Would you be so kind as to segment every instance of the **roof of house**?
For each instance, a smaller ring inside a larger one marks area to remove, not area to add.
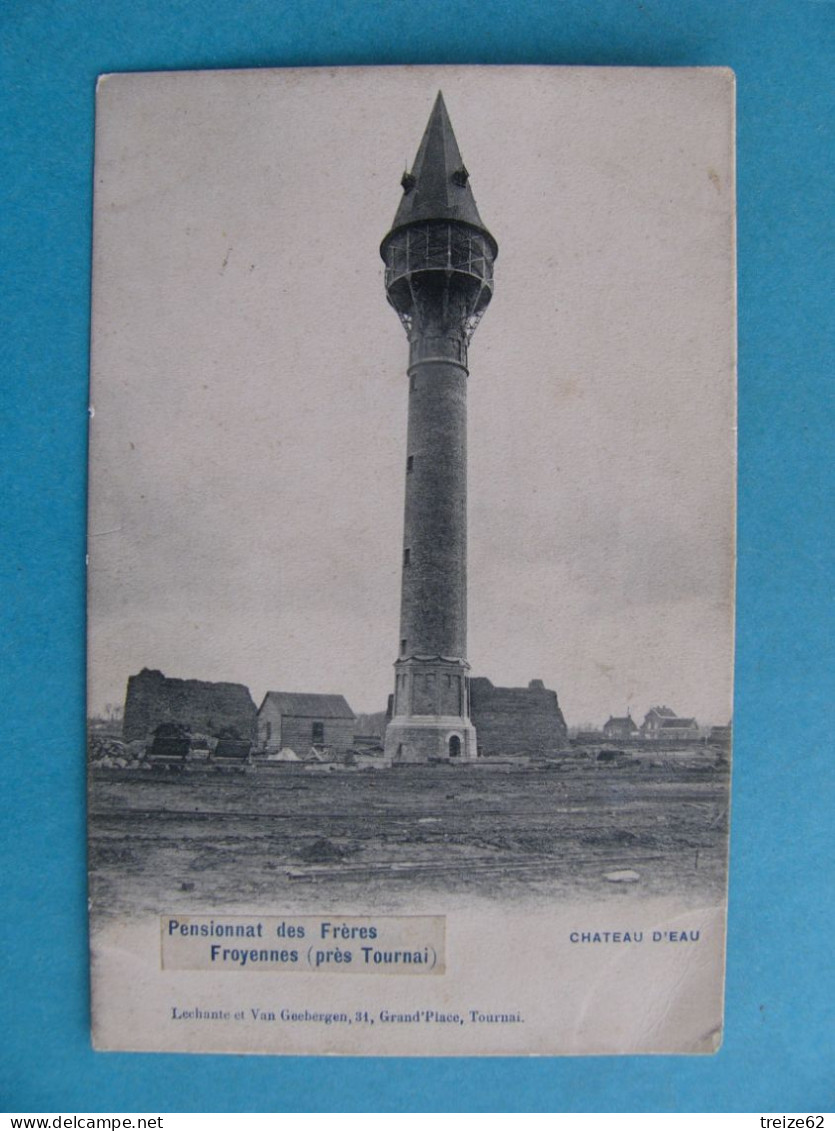
[[[659,717],[674,718],[676,717],[675,712],[671,709],[665,706],[651,708],[647,714],[647,717],[654,714]]]
[[[613,717],[611,715],[604,726],[607,726],[611,724],[625,725],[637,729],[636,725],[631,716],[623,717]]]
[[[696,726],[696,722],[694,718],[681,718],[675,717],[673,718],[663,718],[660,725],[664,729],[689,728]]]
[[[309,718],[354,719],[355,715],[342,695],[270,691],[265,696],[259,712],[264,710],[268,703],[282,715]]]

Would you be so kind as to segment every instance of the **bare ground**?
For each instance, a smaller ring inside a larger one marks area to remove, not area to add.
[[[286,766],[227,773],[100,770],[90,775],[90,895],[94,919],[177,911],[208,912],[336,908],[343,912],[453,906],[482,900],[545,905],[557,898],[589,901],[626,896],[627,887],[605,878],[612,871],[633,870],[639,878],[628,886],[629,899],[686,893],[696,902],[721,900],[726,872],[728,771],[690,763],[673,766],[574,764],[569,772],[552,766],[405,767],[383,771],[329,771]]]

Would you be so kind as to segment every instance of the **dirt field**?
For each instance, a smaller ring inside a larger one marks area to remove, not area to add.
[[[277,766],[227,773],[99,770],[90,775],[90,895],[95,918],[169,911],[299,910],[332,907],[342,910],[442,909],[467,901],[495,900],[536,905],[558,899],[640,898],[686,892],[695,902],[721,900],[726,866],[728,774],[704,754],[699,758],[618,767],[590,762],[539,766],[406,767],[375,772]],[[628,869],[638,874],[624,883],[605,878],[606,874]]]

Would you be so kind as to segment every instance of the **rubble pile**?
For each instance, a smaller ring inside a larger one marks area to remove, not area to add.
[[[143,743],[125,743],[120,740],[101,735],[92,734],[88,742],[88,758],[92,768],[139,768],[145,763],[145,751]]]

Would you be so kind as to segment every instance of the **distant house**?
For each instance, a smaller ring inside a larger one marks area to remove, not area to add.
[[[664,720],[661,727],[660,736],[665,739],[667,738],[686,739],[696,739],[700,737],[700,732],[698,724],[695,718],[676,718]]]
[[[268,753],[291,749],[298,754],[306,754],[311,747],[348,748],[352,746],[356,717],[342,695],[269,691],[266,695],[257,715],[257,746]]]
[[[676,715],[674,711],[668,707],[664,706],[658,706],[650,709],[645,716],[640,729],[641,735],[645,738],[655,738],[659,737],[663,721],[666,719],[675,719]]]
[[[626,717],[616,717],[610,716],[603,728],[603,734],[606,739],[629,739],[637,736],[639,732],[636,724],[629,713]]]
[[[690,740],[699,738],[699,728],[695,718],[679,718],[673,710],[665,706],[651,708],[645,716],[640,731],[643,738],[656,741],[667,740]]]

